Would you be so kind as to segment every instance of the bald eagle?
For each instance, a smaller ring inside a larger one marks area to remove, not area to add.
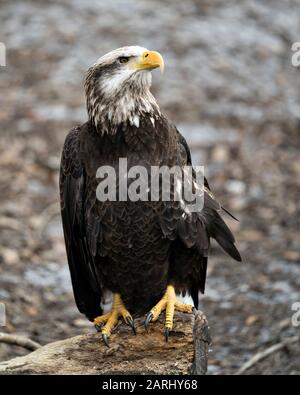
[[[174,125],[166,119],[150,91],[151,81],[151,70],[164,67],[163,57],[158,53],[136,45],[117,49],[101,57],[88,69],[85,84],[88,118],[87,122],[72,129],[66,137],[61,158],[60,185],[61,210],[66,249],[75,300],[78,308],[96,327],[102,334],[103,341],[108,345],[108,338],[120,317],[135,330],[133,317],[137,314],[145,314],[145,326],[157,319],[162,311],[166,310],[165,335],[167,340],[172,329],[174,310],[190,313],[193,307],[198,307],[198,293],[204,293],[210,238],[214,238],[228,254],[236,260],[241,261],[240,255],[234,244],[234,237],[220,215],[222,208],[211,192],[205,178],[203,193],[205,206],[198,212],[188,212],[184,201],[164,200],[153,201],[141,199],[136,201],[110,200],[99,200],[95,194],[99,183],[96,176],[97,170],[102,166],[111,166],[115,168],[120,158],[126,158],[129,166],[191,166],[191,155],[187,142]],[[109,292],[113,297],[111,311],[103,312],[103,301]],[[185,304],[177,298],[177,294],[190,295],[193,304]]]

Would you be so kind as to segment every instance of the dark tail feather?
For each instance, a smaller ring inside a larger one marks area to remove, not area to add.
[[[195,308],[198,309],[199,303],[199,293],[198,295],[199,290],[197,285],[193,285],[191,291],[191,295]]]
[[[200,277],[199,281],[199,285],[198,286],[200,290],[200,292],[204,294],[205,290],[206,277],[207,273],[207,264],[208,258],[203,256],[201,265],[201,269],[199,272]]]
[[[226,252],[234,259],[238,261],[243,261],[237,249],[234,244],[235,240],[230,230],[218,213],[215,212],[212,219],[207,225],[210,236],[214,238],[220,245],[224,250]]]
[[[232,218],[238,222],[240,221],[232,214],[232,213],[222,206],[221,207],[224,212],[225,212]]]
[[[242,261],[242,259],[239,252],[233,243],[223,238],[222,235],[218,234],[216,234],[214,238],[216,239],[216,240],[224,250],[225,251],[234,259],[240,262]]]
[[[199,275],[197,279],[193,282],[190,292],[192,297],[195,308],[198,309],[199,301],[199,291],[204,294],[205,288],[206,279],[207,267],[207,262],[208,258],[207,257],[203,257],[201,263],[201,267],[199,271]]]

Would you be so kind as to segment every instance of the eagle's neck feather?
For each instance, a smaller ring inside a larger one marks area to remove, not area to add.
[[[89,90],[87,90],[87,109],[90,120],[100,134],[115,134],[121,125],[125,126],[130,125],[139,128],[141,116],[149,116],[154,127],[155,120],[160,113],[159,107],[154,97],[149,90],[149,85],[142,79],[138,80],[130,80],[119,90],[113,94],[107,95],[101,86],[94,86]]]

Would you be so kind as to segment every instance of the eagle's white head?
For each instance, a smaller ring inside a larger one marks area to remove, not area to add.
[[[157,51],[150,51],[145,48],[138,46],[129,46],[120,48],[110,52],[98,59],[96,63],[88,69],[85,85],[85,89],[87,100],[87,109],[90,120],[101,133],[115,133],[120,124],[129,124],[139,127],[140,117],[146,114],[150,114],[151,118],[155,113],[159,113],[159,108],[153,96],[150,91],[151,81],[151,70],[159,67],[162,71],[164,67],[164,62],[162,57]]]

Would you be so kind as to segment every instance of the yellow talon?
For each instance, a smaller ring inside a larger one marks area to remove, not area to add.
[[[103,323],[104,325],[101,330],[102,336],[105,334],[106,338],[110,336],[112,331],[118,322],[119,316],[123,317],[124,321],[131,326],[135,334],[134,322],[132,317],[124,305],[120,295],[116,293],[114,295],[114,299],[112,308],[111,312],[105,314],[101,316],[95,318],[93,322],[96,327],[100,327]]]
[[[107,313],[103,315],[95,318],[93,322],[95,324],[93,325],[100,326],[107,321],[111,313]]]
[[[175,308],[175,310],[186,313],[192,313],[193,311],[193,306],[191,305],[185,304],[178,301],[176,301]]]
[[[173,326],[173,322],[174,314],[175,310],[187,313],[192,313],[193,309],[193,306],[182,303],[176,300],[176,295],[174,287],[172,285],[168,285],[165,293],[161,300],[151,309],[147,316],[145,323],[146,329],[149,321],[156,321],[163,310],[166,310],[165,328],[168,334],[172,330]]]

